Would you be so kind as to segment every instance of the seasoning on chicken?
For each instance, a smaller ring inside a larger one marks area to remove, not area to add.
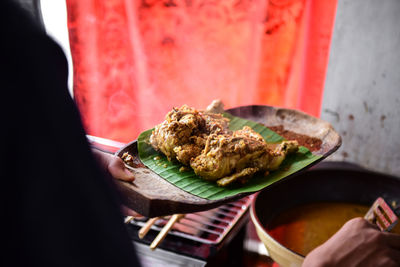
[[[228,128],[229,120],[220,114],[212,113],[205,111],[199,111],[184,104],[181,108],[174,109],[167,114],[165,121],[156,126],[150,137],[150,142],[153,148],[165,154],[170,161],[177,160],[182,163],[191,167],[196,174],[207,180],[216,181],[218,185],[225,186],[237,180],[245,182],[257,172],[261,171],[266,172],[277,169],[284,159],[287,154],[294,153],[298,150],[298,145],[297,141],[283,141],[280,145],[269,144],[264,140],[262,136],[246,125],[240,130],[232,131]]]
[[[211,134],[220,133],[226,130],[229,123],[228,119],[223,117],[221,114],[205,113],[200,112],[193,108],[184,105],[180,108],[176,109],[175,108],[167,114],[164,122],[156,126],[150,138],[150,142],[153,147],[167,156],[168,160],[176,159],[185,165],[189,165],[191,159],[196,157],[200,154],[205,145],[207,137]]]

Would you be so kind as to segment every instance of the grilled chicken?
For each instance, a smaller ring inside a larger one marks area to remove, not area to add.
[[[192,157],[196,157],[201,152],[202,140],[197,140],[196,136],[200,134],[199,130],[205,127],[205,120],[200,115],[198,111],[185,105],[178,109],[174,109],[167,114],[164,122],[156,126],[150,137],[150,143],[155,149],[160,151],[167,156],[168,160],[178,159],[177,158],[178,154],[181,160],[178,160],[187,165]]]
[[[258,134],[248,127],[244,127],[243,132],[238,135],[234,132],[210,135],[206,141],[206,145],[201,154],[192,160],[191,159],[190,165],[194,170],[196,174],[208,180],[216,180],[236,172],[239,172],[248,167],[253,167],[259,170],[265,169],[267,163],[270,162],[267,144]]]
[[[284,141],[280,144],[276,146],[266,143],[262,136],[247,126],[240,130],[232,131],[228,128],[229,120],[220,114],[199,111],[185,105],[180,108],[174,109],[168,113],[164,122],[156,126],[150,137],[150,142],[153,147],[167,156],[168,160],[177,160],[185,165],[190,165],[196,174],[207,180],[216,181],[218,185],[225,186],[237,180],[244,182],[257,172],[263,171],[274,170],[279,167],[287,154],[293,153],[298,150],[298,145],[297,141]]]

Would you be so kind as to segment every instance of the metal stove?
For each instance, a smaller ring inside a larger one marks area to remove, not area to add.
[[[232,251],[235,251],[235,255],[239,259],[243,249],[243,239],[245,231],[244,225],[248,222],[248,209],[252,200],[253,196],[249,196],[234,202],[226,204],[214,209],[206,211],[188,214],[174,224],[166,237],[155,250],[151,250],[149,246],[157,235],[168,221],[169,217],[159,219],[153,224],[149,233],[142,239],[139,238],[138,233],[148,220],[148,218],[136,218],[132,220],[127,224],[128,230],[137,252],[139,259],[143,266],[214,266],[220,261],[226,262],[228,256],[232,261]]]

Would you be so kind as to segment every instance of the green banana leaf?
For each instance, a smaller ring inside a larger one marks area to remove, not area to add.
[[[232,196],[241,193],[256,192],[304,168],[322,157],[318,155],[314,155],[306,148],[301,146],[296,154],[288,155],[278,170],[272,172],[266,176],[262,173],[254,175],[247,183],[243,184],[235,183],[227,187],[220,187],[214,182],[207,181],[196,175],[192,169],[183,172],[179,170],[183,165],[176,161],[170,163],[163,154],[154,150],[149,143],[149,138],[153,129],[151,129],[141,133],[138,138],[138,147],[139,157],[143,164],[163,178],[181,189],[199,197],[211,200],[216,200]],[[266,141],[270,143],[276,143],[284,140],[281,136],[261,124],[238,117],[233,116],[227,113],[222,114],[230,120],[229,128],[232,130],[242,129],[243,126],[249,126],[257,132],[261,134]]]

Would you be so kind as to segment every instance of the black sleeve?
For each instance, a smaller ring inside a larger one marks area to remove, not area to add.
[[[0,78],[1,100],[0,108],[1,124],[0,139],[2,143],[2,150],[0,158],[2,217],[2,242],[6,247],[2,254],[1,260],[14,266],[137,266],[137,259],[125,228],[119,209],[119,201],[111,179],[101,172],[90,151],[77,109],[67,90],[67,64],[66,59],[60,47],[42,32],[26,14],[10,1],[0,0]]]

